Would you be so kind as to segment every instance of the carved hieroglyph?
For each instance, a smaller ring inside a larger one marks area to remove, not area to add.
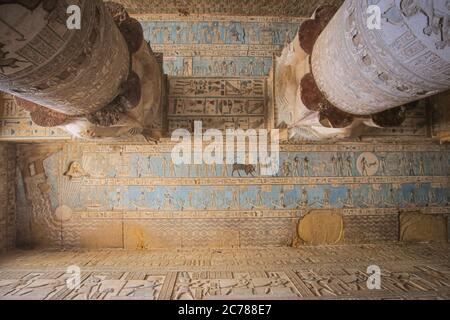
[[[259,247],[248,249],[183,249],[136,251],[113,250],[69,251],[59,252],[42,250],[17,252],[1,257],[0,272],[0,300],[136,300],[220,300],[320,299],[450,299],[449,269],[448,264],[449,246],[445,244],[404,246],[388,244],[384,245],[330,246],[303,246],[297,249],[289,248],[269,248]],[[376,263],[382,270],[380,290],[369,290],[367,284],[370,274],[367,267]],[[81,282],[79,287],[70,288],[65,284],[74,274],[65,271],[70,264],[81,268]]]
[[[121,84],[128,78],[130,59],[127,45],[106,8],[100,0],[78,0],[76,1],[44,1],[22,2],[18,4],[1,4],[0,21],[0,89],[54,110],[70,115],[82,115],[97,111],[113,100],[117,94]],[[66,24],[68,16],[66,12],[70,4],[77,4],[81,9],[82,25],[80,30],[69,30]]]
[[[235,17],[251,15],[258,16],[281,16],[308,17],[318,5],[331,4],[340,5],[344,0],[319,0],[309,1],[287,0],[216,0],[212,1],[208,0],[182,1],[174,0],[115,0],[120,4],[124,5],[129,12],[135,14],[176,14],[186,16],[192,16],[198,14],[217,14]]]
[[[398,1],[390,0],[371,1],[365,0],[347,0],[319,37],[314,47],[312,55],[312,70],[318,86],[329,101],[340,110],[357,115],[369,115],[427,97],[450,88],[450,50],[449,35],[450,1],[442,0],[419,1],[405,0]],[[367,12],[368,6],[374,3],[381,9],[381,29],[369,28],[371,14]]]
[[[0,143],[0,160],[1,164],[0,169],[0,254],[4,251],[9,250],[15,247],[16,237],[16,196],[15,191],[16,177],[15,173],[16,159],[16,149],[15,145],[3,143]]]

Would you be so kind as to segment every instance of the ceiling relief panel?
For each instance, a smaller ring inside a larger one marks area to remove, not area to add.
[[[447,218],[449,211],[449,149],[438,145],[411,144],[287,145],[281,146],[279,173],[273,176],[262,176],[257,165],[249,172],[232,166],[210,165],[175,166],[171,160],[172,145],[102,145],[70,143],[61,151],[45,157],[29,157],[43,147],[19,147],[19,162],[22,169],[19,173],[18,186],[20,196],[18,218],[22,243],[42,243],[57,247],[122,247],[130,249],[145,249],[163,247],[208,247],[289,246],[296,243],[297,221],[314,209],[338,210],[344,217],[344,243],[367,243],[385,241],[397,241],[399,237],[398,214],[411,211]]]
[[[256,1],[252,0],[217,0],[213,1],[205,0],[185,0],[181,1],[173,0],[115,0],[119,3],[125,6],[130,13],[137,14],[159,13],[164,14],[177,14],[185,16],[199,14],[218,14],[232,16],[246,16],[250,15],[257,16],[282,16],[309,17],[319,5],[328,4],[341,5],[344,0],[318,0],[314,1],[294,0],[260,0]]]

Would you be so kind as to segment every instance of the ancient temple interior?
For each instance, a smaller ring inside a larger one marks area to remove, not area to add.
[[[450,293],[450,31],[450,0],[116,0],[109,2],[98,0],[0,0],[0,300],[193,300],[242,299],[291,300],[314,299],[450,299]],[[270,163],[252,157],[264,146],[268,146]],[[218,148],[227,145],[230,131],[233,144],[223,152]],[[233,155],[241,146],[245,152],[241,160]],[[68,285],[74,274],[79,276],[78,286]],[[179,153],[181,139],[190,148]],[[184,163],[173,160],[183,154]]]

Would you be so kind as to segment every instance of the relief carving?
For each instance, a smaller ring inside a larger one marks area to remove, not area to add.
[[[436,44],[436,49],[444,49],[448,46],[450,46],[450,32],[449,25],[450,15],[445,12],[442,12],[436,8],[434,0],[402,0],[400,6],[401,10],[406,17],[409,18],[422,13],[427,17],[427,24],[423,31],[425,35],[430,36],[433,34],[438,36],[440,40]],[[450,9],[450,1],[445,0],[445,5],[449,11]]]

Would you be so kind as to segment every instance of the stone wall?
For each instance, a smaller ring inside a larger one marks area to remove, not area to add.
[[[16,167],[16,149],[14,145],[4,143],[0,143],[0,164],[1,162],[0,171],[0,253],[6,251],[15,247],[16,233],[15,199],[15,185],[16,181],[15,177]]]
[[[123,143],[117,144],[68,143],[60,147],[45,145],[19,147],[19,164],[22,173],[19,179],[20,209],[18,213],[19,237],[18,242],[22,245],[65,248],[102,248],[106,247],[136,249],[191,247],[215,247],[292,246],[307,244],[366,243],[394,242],[399,240],[446,241],[448,233],[442,229],[450,212],[449,201],[449,148],[432,142],[346,142],[330,144],[289,144],[280,146],[280,172],[273,176],[262,176],[257,166],[253,175],[234,171],[231,165],[174,165],[171,160],[172,142],[156,145]],[[322,213],[305,219],[315,210],[327,210],[336,218],[330,219]],[[417,213],[428,218],[400,219],[404,213]],[[337,224],[320,223],[323,216],[326,223],[334,220]],[[411,232],[420,234],[419,238],[411,237]],[[440,231],[434,238],[433,230]]]

